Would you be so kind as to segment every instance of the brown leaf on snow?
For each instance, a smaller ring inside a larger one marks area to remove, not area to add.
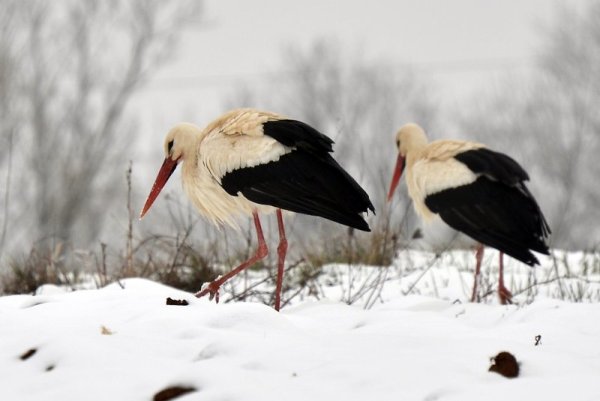
[[[519,365],[515,357],[511,353],[504,351],[499,353],[494,357],[491,358],[492,365],[490,367],[488,371],[495,372],[500,374],[508,378],[513,378],[518,377],[519,373]]]
[[[116,333],[110,330],[110,329],[103,325],[101,327],[101,334],[104,335],[112,335]]]

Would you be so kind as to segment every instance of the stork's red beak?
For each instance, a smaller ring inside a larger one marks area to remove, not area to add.
[[[140,214],[140,218],[141,220],[150,208],[164,186],[172,174],[175,170],[177,166],[177,160],[172,160],[170,157],[166,157],[159,171],[148,197],[142,210]]]
[[[404,162],[405,158],[399,153],[397,159],[396,165],[394,171],[394,173],[390,185],[389,193],[387,198],[388,202],[392,199],[394,193],[399,183],[404,167]]]

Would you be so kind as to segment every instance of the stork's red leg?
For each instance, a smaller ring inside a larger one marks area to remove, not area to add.
[[[476,266],[475,270],[473,287],[472,292],[471,302],[475,302],[478,300],[477,297],[477,289],[479,281],[480,272],[481,266],[484,250],[483,244],[479,244],[476,249]]]
[[[256,211],[253,211],[254,224],[256,228],[258,241],[258,247],[255,255],[232,270],[228,273],[211,282],[207,287],[195,294],[197,298],[210,294],[210,299],[215,298],[217,303],[219,300],[219,294],[218,292],[221,285],[229,279],[255,263],[259,260],[267,256],[268,252],[262,229],[258,215]]]
[[[504,284],[503,254],[504,253],[500,252],[499,257],[499,273],[498,290],[498,294],[501,304],[505,305],[506,304],[512,303],[512,293],[506,288]]]
[[[277,217],[280,241],[277,249],[278,253],[278,257],[277,276],[275,294],[275,310],[279,311],[281,302],[281,296],[285,259],[288,246],[281,209],[277,209]]]

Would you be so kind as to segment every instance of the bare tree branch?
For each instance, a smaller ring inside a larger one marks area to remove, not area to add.
[[[10,82],[18,82],[4,97],[23,107],[23,117],[16,135],[20,144],[15,167],[20,182],[27,183],[18,200],[26,224],[19,225],[31,231],[27,236],[42,239],[59,238],[65,242],[76,238],[81,245],[95,242],[103,227],[105,211],[119,200],[117,193],[124,193],[124,186],[115,185],[126,166],[125,153],[135,137],[134,122],[125,110],[133,94],[173,50],[177,38],[190,23],[197,21],[201,11],[201,3],[194,0],[140,0],[124,1],[60,0],[55,2],[25,0],[12,2],[19,23],[15,25],[17,39],[10,42],[0,39],[0,52],[4,44],[19,57],[14,59],[18,73]],[[3,65],[0,61],[0,87],[4,92]]]
[[[479,137],[500,150],[511,154],[530,171],[532,178],[531,186],[549,220],[553,233],[551,238],[553,245],[561,248],[582,249],[598,246],[600,242],[600,226],[595,222],[600,221],[600,185],[596,184],[600,175],[600,164],[596,162],[600,149],[600,116],[596,111],[600,98],[600,26],[597,22],[600,17],[600,2],[591,2],[583,9],[578,11],[562,7],[556,15],[561,16],[545,30],[544,44],[538,57],[535,71],[524,82],[509,78],[501,91],[472,110],[462,124],[466,132]]]

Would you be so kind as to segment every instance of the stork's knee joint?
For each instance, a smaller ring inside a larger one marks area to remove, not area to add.
[[[288,247],[288,243],[286,239],[282,239],[279,244],[277,249],[279,253],[283,253],[287,251]]]
[[[267,256],[268,254],[268,249],[266,245],[267,244],[260,244],[258,248],[256,253],[257,257],[261,258],[261,259]]]

